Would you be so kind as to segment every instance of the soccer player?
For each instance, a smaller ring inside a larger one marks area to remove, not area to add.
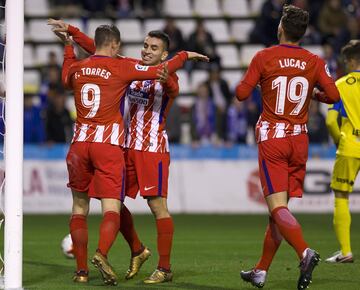
[[[173,221],[167,206],[168,182],[170,160],[168,139],[165,127],[166,118],[172,104],[179,91],[178,79],[175,74],[169,76],[165,83],[154,81],[134,81],[127,90],[126,99],[129,104],[129,111],[127,117],[127,136],[125,156],[126,164],[126,196],[134,199],[139,191],[141,196],[145,198],[156,220],[157,234],[157,246],[159,258],[157,268],[143,283],[151,284],[172,281],[173,274],[170,269],[170,257],[174,228]],[[137,274],[142,264],[151,253],[140,241],[134,227],[131,214],[124,205],[121,210],[122,218],[128,222],[120,229],[132,252],[132,256],[126,279],[130,279]],[[145,39],[141,54],[142,58],[141,63],[145,65],[158,65],[168,57],[169,37],[162,31],[150,31]]]
[[[243,79],[236,88],[237,98],[241,101],[246,99],[259,82],[260,83],[263,103],[263,110],[256,126],[256,137],[258,145],[258,156],[261,184],[270,215],[269,222],[265,235],[262,256],[254,268],[248,271],[241,271],[241,278],[259,288],[264,286],[267,273],[273,258],[283,238],[295,249],[300,261],[300,276],[298,280],[298,289],[305,289],[311,281],[313,270],[320,260],[319,254],[310,248],[304,239],[300,225],[288,208],[288,200],[293,197],[302,197],[306,163],[308,156],[308,139],[306,126],[309,103],[312,96],[322,102],[333,103],[339,101],[339,93],[328,71],[327,67],[322,59],[299,46],[299,42],[306,31],[309,17],[308,12],[294,6],[283,6],[283,13],[278,29],[279,45],[264,49],[258,52],[252,60],[248,69]],[[317,90],[313,93],[315,84],[320,84],[324,92]]]
[[[331,187],[335,194],[334,216],[333,223],[336,236],[341,249],[325,261],[332,263],[351,263],[354,261],[351,249],[350,240],[350,233],[351,217],[349,207],[349,195],[352,191],[355,180],[360,168],[360,69],[360,40],[352,40],[342,48],[341,53],[343,57],[349,73],[337,81],[336,85],[340,93],[341,99],[338,103],[330,106],[326,120],[327,126],[337,148],[336,156],[331,184]],[[338,124],[338,116],[341,115],[341,128]]]
[[[120,228],[120,207],[124,197],[125,162],[121,146],[124,146],[125,136],[123,117],[119,109],[126,89],[131,82],[136,79],[140,80],[155,79],[159,77],[164,66],[142,66],[129,59],[123,58],[114,58],[120,49],[120,34],[116,26],[102,25],[95,30],[95,54],[84,60],[76,61],[72,46],[66,41],[62,76],[64,85],[74,91],[77,116],[72,143],[67,158],[67,163],[69,174],[69,186],[72,190],[73,196],[73,213],[70,223],[70,230],[74,246],[77,268],[74,278],[74,282],[88,282],[87,253],[87,229],[86,218],[89,208],[89,196],[101,199],[103,215],[103,220],[100,227],[100,237],[97,251],[92,259],[92,263],[99,269],[105,284],[117,285],[117,277],[112,267],[107,260],[107,254]],[[181,67],[187,59],[209,60],[206,56],[191,52],[181,52],[167,62],[167,68],[170,74]],[[89,191],[90,182],[94,190]]]
[[[125,192],[127,197],[136,198],[138,191],[146,199],[150,208],[156,219],[158,248],[159,259],[157,269],[144,282],[150,284],[171,281],[173,274],[170,269],[170,257],[174,228],[173,222],[167,207],[167,196],[169,167],[170,161],[168,140],[165,128],[166,117],[175,98],[179,93],[178,77],[174,74],[168,77],[165,83],[153,80],[139,81],[133,81],[126,91],[126,100],[129,108],[126,121],[127,132],[125,157],[126,165],[126,181]],[[134,226],[132,216],[127,207],[123,204],[121,210],[121,223],[120,230],[129,245],[132,254],[129,268],[125,277],[127,279],[133,278],[138,272],[143,263],[148,259],[151,254],[150,250],[141,243]],[[161,64],[168,57],[169,37],[162,31],[152,31],[146,36],[141,54],[142,58],[141,64],[152,66]],[[90,52],[94,53],[93,41],[76,28],[63,22],[59,23],[73,38],[77,42]]]

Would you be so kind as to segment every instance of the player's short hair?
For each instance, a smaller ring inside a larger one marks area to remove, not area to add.
[[[101,25],[96,28],[95,35],[95,46],[97,47],[101,47],[108,44],[113,41],[120,42],[121,38],[119,29],[116,26],[112,25]]]
[[[281,24],[285,34],[286,39],[293,42],[298,42],[302,38],[306,31],[308,25],[309,19],[309,13],[302,9],[292,5],[284,5],[283,10],[281,21]]]
[[[360,63],[360,40],[351,40],[342,48],[341,53],[341,54],[345,59],[349,60],[350,59],[354,59],[358,62]]]
[[[148,33],[149,38],[150,37],[152,37],[160,39],[163,42],[164,46],[164,50],[167,51],[169,47],[170,43],[170,39],[167,33],[164,32],[159,30],[153,30]]]

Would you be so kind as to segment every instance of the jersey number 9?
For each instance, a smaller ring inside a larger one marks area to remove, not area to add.
[[[93,118],[96,114],[99,108],[100,104],[100,88],[97,84],[87,83],[82,86],[81,91],[81,102],[84,107],[91,110],[89,112],[85,117],[86,118]]]

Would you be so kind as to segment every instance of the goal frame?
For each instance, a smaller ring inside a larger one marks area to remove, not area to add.
[[[6,31],[5,60],[5,88],[6,92],[5,103],[5,146],[4,150],[5,172],[5,202],[4,207],[5,217],[4,240],[4,283],[5,289],[22,289],[23,249],[23,111],[23,72],[24,22],[24,1],[20,0],[7,0],[5,6],[5,27]]]

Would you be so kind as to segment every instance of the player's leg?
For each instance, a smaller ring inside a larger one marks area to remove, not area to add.
[[[135,229],[132,214],[123,203],[120,211],[121,219],[120,231],[124,238],[127,242],[131,251],[131,256],[133,257],[139,255],[144,249]],[[125,196],[135,199],[139,189],[136,172],[136,169],[133,161],[132,160],[131,151],[127,150],[125,154],[126,168],[126,175]]]
[[[66,160],[69,177],[68,187],[70,187],[72,191],[73,201],[72,214],[69,225],[70,229],[70,233],[72,238],[77,266],[77,270],[73,278],[74,282],[88,282],[88,276],[87,253],[88,238],[87,217],[89,209],[89,198],[87,193],[93,176],[93,170],[91,164],[89,163],[88,144],[81,142],[71,144]]]
[[[106,257],[112,245],[116,238],[120,225],[120,208],[121,204],[120,200],[116,199],[106,198],[101,199],[102,212],[103,216],[102,221],[100,225],[99,239],[97,251],[101,253],[105,257]]]
[[[297,254],[300,260],[304,257],[304,253],[308,246],[303,237],[302,230],[300,225],[297,221],[295,217],[292,215],[287,206],[288,200],[288,193],[284,191],[282,192],[274,193],[266,197],[266,201],[272,218],[276,224],[281,234],[288,243],[293,247]]]
[[[143,252],[144,251],[144,247],[141,242],[136,231],[134,224],[132,215],[128,208],[123,204],[122,205],[120,212],[121,220],[120,231],[127,242],[131,251],[131,256],[133,257],[137,256]]]
[[[349,192],[334,191],[335,195],[335,200],[333,222],[334,230],[338,241],[340,245],[340,251],[334,255],[325,261],[329,262],[340,262],[342,263],[353,262],[353,258],[351,249],[350,238],[351,216],[349,206]]]
[[[125,279],[132,279],[139,271],[144,262],[151,256],[151,251],[141,243],[139,239],[133,223],[132,215],[125,205],[122,205],[121,212],[120,211],[121,219],[120,231],[127,242],[131,250],[131,257],[129,267],[125,275]]]
[[[283,238],[278,229],[277,226],[271,216],[269,216],[269,222],[265,234],[263,245],[263,250],[261,258],[253,269],[246,271],[241,271],[240,275],[244,281],[252,283],[255,286],[260,288],[263,287],[266,279],[267,272],[276,253],[280,245]]]
[[[289,176],[289,187],[288,192],[289,198],[294,197],[302,197],[303,187],[306,171],[306,165],[308,154],[308,137],[305,133],[300,135],[290,137],[291,145],[291,155],[290,155],[288,172]],[[299,265],[300,271],[297,288],[300,290],[307,288],[312,281],[312,273],[314,269],[318,264],[320,260],[320,255],[312,249],[308,248],[304,251],[302,257],[299,255],[301,251],[301,244],[303,248],[306,243],[303,238],[297,245],[297,252],[301,260]],[[297,233],[295,234],[300,240],[302,236],[300,224],[299,229]]]
[[[295,191],[292,187],[291,171],[293,166],[292,139],[289,137],[280,139],[273,139],[259,144],[259,160],[260,176],[269,212],[279,231],[284,238],[296,251],[300,259],[303,257],[303,252],[308,247],[303,238],[301,227],[295,218],[290,212],[287,206],[289,197],[292,197]],[[302,162],[301,167],[305,167],[307,156],[307,151],[301,155]],[[298,176],[299,179],[304,178],[304,176]],[[303,141],[297,138],[297,142]]]
[[[73,278],[74,282],[87,282],[88,280],[87,248],[88,244],[88,238],[87,217],[89,209],[89,200],[88,196],[86,192],[79,192],[72,190],[73,201],[72,214],[69,225],[70,227],[70,232],[73,243],[74,251],[75,259],[76,257],[77,268],[76,272]]]
[[[108,198],[102,198],[101,201],[103,217],[100,225],[98,246],[96,252],[91,261],[94,266],[98,268],[103,278],[105,284],[110,285],[117,285],[118,281],[117,282],[118,278],[113,268],[109,262],[107,256],[110,249],[112,245],[116,238],[120,225],[120,208],[121,204],[120,200]]]
[[[145,152],[137,151],[135,155],[135,159],[137,174],[141,196],[147,199],[150,208],[156,219],[157,235],[157,244],[159,256],[159,262],[157,268],[150,277],[144,280],[145,283],[159,283],[171,281],[173,276],[170,270],[170,257],[174,228],[173,221],[170,215],[167,207],[168,179],[169,173],[170,157],[168,153],[163,153]]]
[[[151,253],[149,249],[142,244],[139,238],[135,228],[131,212],[128,209],[123,203],[122,205],[120,213],[121,218],[120,231],[127,242],[131,251],[131,257],[129,267],[125,275],[125,279],[132,279],[139,271],[144,262],[150,257]],[[136,168],[135,159],[135,150],[129,149],[125,150],[126,173],[126,177],[125,196],[135,199],[139,190]]]
[[[173,275],[170,268],[170,258],[172,246],[174,227],[173,220],[168,210],[167,203],[167,199],[159,196],[159,197],[147,197],[148,204],[156,220],[157,234],[157,247],[159,258],[157,269],[153,273],[148,279],[144,280],[145,283],[158,283],[170,281],[172,280]]]
[[[285,192],[268,195],[266,199],[271,215],[279,229],[280,233],[284,238],[294,249],[298,255],[300,260],[300,274],[298,282],[298,290],[306,289],[312,281],[312,272],[320,260],[319,254],[315,251],[309,248],[303,237],[302,229],[296,218],[292,215],[287,206],[287,193]]]
[[[265,235],[263,246],[263,250],[261,258],[258,262],[255,267],[255,269],[268,271],[268,270],[275,255],[280,245],[283,238],[275,222],[271,216],[269,216],[269,222],[266,230]]]
[[[353,189],[353,184],[360,167],[360,163],[357,159],[338,155],[335,161],[332,179],[331,186],[335,194],[334,212],[333,223],[335,234],[340,246],[340,251],[336,252],[325,261],[333,263],[353,263],[353,257],[351,249],[350,238],[351,216],[349,206],[349,194]]]
[[[282,156],[287,154],[288,146],[285,140],[277,140],[275,139],[266,141],[265,144],[261,143],[257,146],[259,152],[258,156],[260,179],[263,191],[265,197],[272,195],[276,192],[283,190],[284,194],[279,196],[275,195],[276,199],[283,198],[281,205],[282,204],[287,205],[287,196],[286,192],[288,185],[287,179],[288,175],[288,169],[287,158],[284,159]],[[277,251],[280,242],[273,238],[277,236],[272,231],[275,227],[268,226],[266,232],[263,244],[263,252],[258,264],[253,269],[246,271],[241,271],[240,275],[243,280],[250,283],[259,288],[264,286],[268,269]],[[276,230],[280,230],[276,224],[276,220],[272,217],[270,208],[269,210],[270,216],[272,222],[276,227]]]
[[[123,153],[121,147],[100,143],[91,143],[90,148],[90,154],[92,163],[95,169],[91,187],[92,191],[89,191],[89,196],[97,198],[101,200],[103,217],[100,226],[98,247],[96,252],[91,261],[100,272],[103,278],[105,284],[116,285],[118,278],[107,258],[108,253],[119,231],[121,221],[120,218],[120,212],[121,202],[123,201],[125,192],[125,165]]]

